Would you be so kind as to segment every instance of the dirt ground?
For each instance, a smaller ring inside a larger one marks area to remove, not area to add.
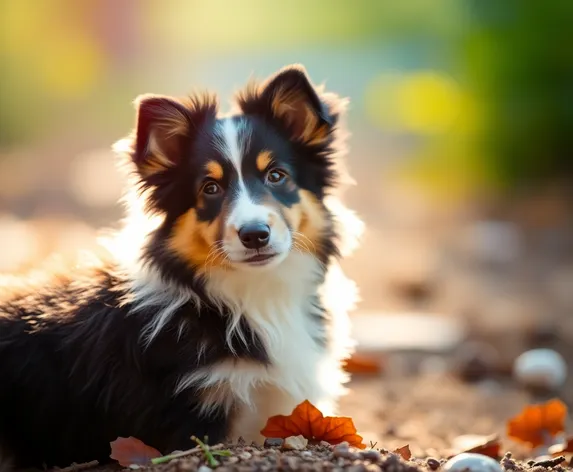
[[[572,470],[569,457],[562,462],[547,463],[547,458],[535,458],[529,450],[505,438],[505,424],[508,418],[519,412],[524,405],[542,398],[531,396],[509,381],[487,380],[477,384],[469,384],[450,376],[427,374],[401,377],[355,376],[350,385],[350,393],[342,401],[340,414],[352,417],[370,452],[351,451],[343,447],[312,446],[303,451],[283,451],[279,448],[266,448],[249,445],[225,445],[231,452],[231,457],[221,458],[221,465],[215,469],[221,471],[248,471],[297,470],[320,471],[333,470],[407,472],[442,470],[447,458],[468,447],[472,439],[469,435],[490,436],[498,434],[502,441],[501,471],[526,471],[531,472]],[[207,466],[201,452],[188,457],[142,470],[164,472],[194,471],[209,472],[212,468]],[[413,457],[407,462],[390,451],[409,444]],[[84,469],[93,472],[109,472],[121,470],[119,466],[110,465]],[[573,402],[573,390],[567,390],[560,397],[570,406]],[[568,426],[573,426],[573,421],[569,417]]]

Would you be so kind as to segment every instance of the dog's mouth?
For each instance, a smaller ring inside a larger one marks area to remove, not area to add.
[[[240,262],[246,263],[252,265],[263,265],[269,262],[273,259],[279,254],[276,253],[273,253],[269,254],[257,254],[248,258],[247,258]]]

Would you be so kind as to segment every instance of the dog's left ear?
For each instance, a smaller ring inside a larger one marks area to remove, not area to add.
[[[289,133],[292,140],[314,145],[323,144],[328,138],[331,130],[337,122],[337,115],[331,109],[319,96],[316,90],[311,83],[303,66],[295,65],[283,69],[260,86],[252,86],[238,96],[238,103],[244,114],[261,115],[268,119],[278,120]]]

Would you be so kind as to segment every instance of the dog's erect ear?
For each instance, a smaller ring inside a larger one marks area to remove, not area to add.
[[[190,131],[190,116],[189,111],[184,104],[172,98],[154,95],[140,95],[135,101],[137,111],[135,140],[132,158],[142,177],[146,178],[174,167],[181,160],[185,143]]]
[[[147,94],[138,97],[135,101],[137,112],[136,125],[134,130],[128,138],[119,141],[114,148],[119,154],[128,157],[135,167],[141,190],[150,190],[147,208],[164,210],[172,205],[177,199],[173,191],[173,181],[183,174],[178,172],[181,168],[180,164],[191,157],[192,144],[199,130],[207,120],[214,120],[217,113],[217,102],[215,96],[205,94],[179,99],[163,96]]]
[[[323,103],[309,79],[303,66],[295,65],[283,69],[259,86],[251,86],[243,93],[238,96],[238,103],[244,114],[262,115],[269,119],[278,119],[290,134],[291,139],[308,144],[322,144],[327,140],[330,131],[336,122],[336,115],[331,114],[327,104]]]

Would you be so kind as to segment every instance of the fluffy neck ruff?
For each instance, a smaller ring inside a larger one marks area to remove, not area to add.
[[[248,341],[241,329],[241,319],[245,319],[268,346],[281,342],[280,329],[286,325],[302,323],[298,314],[307,313],[312,309],[312,302],[317,293],[318,288],[324,279],[324,270],[319,261],[311,255],[293,251],[279,266],[267,271],[246,272],[221,268],[213,269],[205,279],[200,290],[201,295],[190,287],[185,287],[166,281],[161,276],[159,271],[151,265],[140,267],[133,280],[132,300],[134,313],[151,306],[158,307],[157,314],[146,327],[142,334],[145,344],[149,344],[173,319],[179,308],[188,303],[194,303],[200,314],[201,306],[206,303],[216,306],[221,313],[228,313],[229,321],[226,336],[230,349],[234,350],[231,341],[235,334],[247,345]],[[177,320],[180,336],[185,328],[185,320]]]

